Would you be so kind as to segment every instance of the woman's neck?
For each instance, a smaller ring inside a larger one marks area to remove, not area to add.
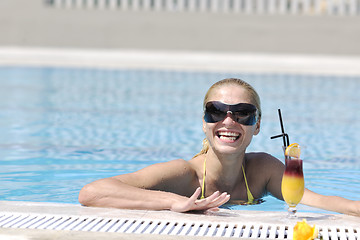
[[[241,171],[241,167],[245,160],[245,153],[237,154],[231,154],[227,155],[223,154],[221,155],[217,154],[210,150],[206,155],[206,169],[207,175],[213,181],[215,185],[220,186],[226,186],[230,188],[235,186],[239,179],[239,176]]]

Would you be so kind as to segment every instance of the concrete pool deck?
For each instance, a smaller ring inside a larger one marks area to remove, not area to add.
[[[85,227],[81,229],[77,225],[71,228],[64,226],[77,219],[82,223],[89,219],[93,219],[90,223],[98,221],[98,225],[121,219],[127,219],[135,223],[154,222],[159,221],[158,226],[175,225],[183,225],[186,229],[186,223],[192,227],[206,225],[219,226],[224,225],[224,229],[233,226],[239,230],[247,232],[245,226],[249,227],[251,231],[255,231],[258,227],[259,235],[266,226],[271,226],[266,229],[277,228],[278,231],[284,230],[286,235],[282,237],[280,232],[276,238],[286,238],[292,235],[292,229],[296,222],[305,218],[310,225],[315,225],[319,228],[321,236],[335,234],[340,237],[342,232],[345,234],[353,231],[352,239],[360,239],[360,218],[341,214],[333,214],[302,212],[298,212],[298,220],[290,220],[286,219],[286,212],[276,212],[268,211],[264,212],[256,211],[246,211],[222,209],[218,212],[210,213],[176,213],[169,211],[130,210],[84,207],[79,205],[71,204],[0,201],[0,239],[40,239],[98,239],[101,237],[108,239],[138,239],[146,237],[146,239],[197,239],[201,238],[210,239],[217,239],[220,231],[214,236],[204,236],[200,234],[175,234],[175,230],[170,234],[156,230],[153,232],[146,232],[145,229],[140,233],[129,233],[125,231],[113,232],[105,232],[105,227],[94,229],[97,227]],[[62,230],[59,226],[59,220],[55,221],[58,227],[51,223],[51,219],[56,219],[56,217],[64,219],[67,218],[73,218],[64,224]],[[48,225],[48,227],[40,226],[41,219],[47,218],[43,225]],[[243,234],[240,238],[254,238],[254,236]],[[27,223],[37,215],[39,220],[33,220],[32,224]],[[272,239],[270,232],[265,238]],[[3,216],[13,216],[13,220],[8,220],[11,218]],[[26,216],[28,220],[20,220]],[[227,233],[224,233],[222,237],[226,237]]]
[[[253,53],[284,54],[345,55],[360,56],[360,16],[324,16],[279,14],[275,15],[263,14],[231,14],[203,12],[131,11],[96,9],[48,7],[43,0],[1,0],[0,5],[0,46],[39,47],[57,48],[104,49],[114,50],[119,49],[198,51],[203,52],[209,51],[235,53]]]

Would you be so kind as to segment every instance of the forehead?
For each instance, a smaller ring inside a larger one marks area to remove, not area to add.
[[[246,89],[241,86],[234,84],[230,84],[228,85],[224,85],[213,89],[209,96],[208,102],[209,101],[220,101],[228,104],[243,103],[251,103],[251,97],[249,93]]]

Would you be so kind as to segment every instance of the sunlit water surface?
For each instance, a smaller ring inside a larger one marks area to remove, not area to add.
[[[203,137],[202,126],[202,100],[207,90],[214,82],[227,77],[241,78],[253,85],[261,96],[263,116],[261,133],[253,139],[248,151],[264,151],[282,159],[282,139],[270,140],[270,136],[281,133],[276,109],[281,108],[286,130],[292,142],[297,142],[303,146],[304,171],[307,188],[322,194],[342,196],[351,199],[360,199],[360,110],[360,77],[345,77],[277,74],[221,73],[144,70],[113,70],[91,69],[11,67],[0,67],[0,200],[77,203],[78,192],[85,184],[98,179],[135,171],[151,164],[179,158],[189,159],[200,150]],[[284,203],[268,195],[262,204],[254,206],[236,206],[235,209],[285,211]],[[304,206],[300,206],[300,211],[316,211]]]

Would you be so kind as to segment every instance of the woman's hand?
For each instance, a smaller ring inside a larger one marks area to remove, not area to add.
[[[190,198],[185,198],[185,197],[176,201],[172,205],[170,209],[172,211],[178,212],[197,211],[203,211],[212,209],[216,209],[220,206],[229,201],[230,197],[231,196],[226,193],[222,193],[221,195],[218,191],[213,193],[212,195],[206,198],[202,199],[199,200],[198,198],[201,192],[201,188],[199,187]]]

